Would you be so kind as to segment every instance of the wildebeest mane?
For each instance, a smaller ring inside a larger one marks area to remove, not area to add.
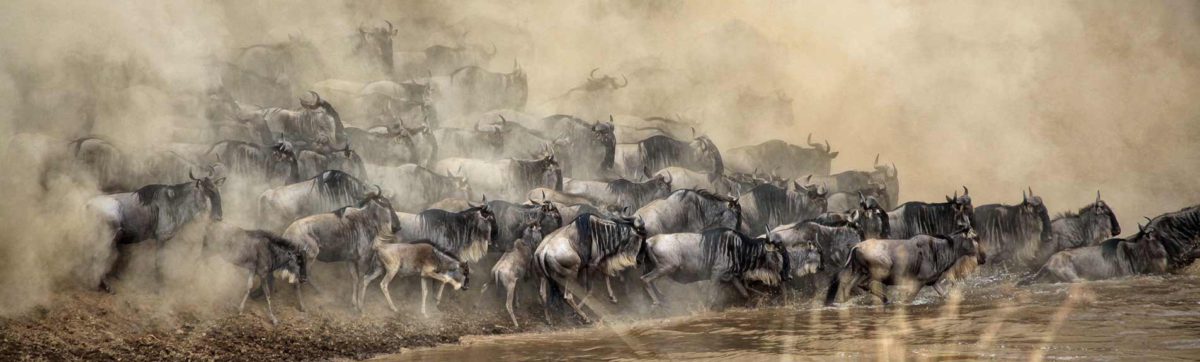
[[[958,227],[955,216],[954,204],[948,202],[944,203],[930,203],[913,201],[902,204],[895,209],[904,209],[900,219],[901,227],[909,234],[899,235],[889,235],[895,238],[905,238],[921,234],[943,234],[957,231]],[[897,225],[890,225],[893,232],[897,230]]]
[[[443,248],[457,251],[455,255],[461,255],[467,259],[476,260],[487,252],[488,242],[495,239],[499,230],[495,225],[491,225],[490,231],[485,235],[480,225],[474,225],[473,214],[480,212],[481,207],[476,206],[457,212],[438,209],[428,209],[417,214],[420,219],[421,230],[416,230],[421,235],[438,236],[430,241],[437,244]]]
[[[554,160],[548,159],[528,160],[513,159],[513,163],[516,167],[516,179],[519,184],[518,186],[523,190],[531,190],[538,187],[542,187],[543,176],[546,171],[557,164]],[[556,180],[554,187],[555,191],[562,191],[563,187],[562,173],[560,171],[555,174]]]
[[[714,228],[702,232],[701,237],[702,264],[710,270],[721,262],[729,267],[724,277],[741,278],[744,272],[758,267],[759,256],[766,252],[765,243],[757,239],[752,239],[734,230],[723,228]]]
[[[687,142],[676,140],[668,136],[662,135],[657,135],[645,139],[639,142],[639,147],[645,158],[645,166],[653,172],[668,167],[676,165],[685,165],[690,159],[692,149]]]
[[[1174,212],[1161,215],[1152,219],[1145,229],[1153,231],[1157,240],[1161,242],[1167,253],[1171,269],[1184,267],[1191,264],[1197,251],[1200,234],[1200,208],[1193,206]]]
[[[660,187],[666,188],[665,180],[659,179],[654,179],[644,182],[634,182],[623,178],[607,182],[607,189],[617,196],[617,205],[634,205],[634,207],[639,207],[651,201],[656,197]]]
[[[516,204],[501,200],[488,201],[488,207],[496,218],[497,226],[504,228],[502,236],[497,231],[498,238],[492,241],[497,242],[501,251],[508,251],[512,246],[507,244],[520,239],[523,230],[528,226],[529,222],[536,220],[543,228],[553,230],[560,226],[563,220],[543,220],[547,216],[542,211],[542,205],[530,205]],[[550,225],[547,221],[554,222]]]
[[[342,205],[356,203],[366,193],[367,189],[366,184],[349,174],[339,170],[327,170],[308,180],[314,181],[310,192],[317,192],[320,200],[330,205]]]
[[[575,246],[579,252],[582,259],[590,268],[581,268],[581,274],[584,270],[599,266],[605,259],[619,253],[623,243],[630,238],[634,231],[631,225],[592,214],[583,214],[574,219],[574,225],[579,236]]]

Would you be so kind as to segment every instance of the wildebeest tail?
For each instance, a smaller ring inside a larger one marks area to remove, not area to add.
[[[828,306],[833,304],[836,298],[836,295],[840,285],[840,280],[839,275],[842,273],[838,272],[833,274],[829,284],[825,299],[825,305]]]

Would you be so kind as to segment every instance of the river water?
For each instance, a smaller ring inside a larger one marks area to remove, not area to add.
[[[827,308],[818,306],[784,307],[718,312],[617,325],[612,324],[552,333],[466,338],[463,343],[384,356],[381,360],[455,361],[570,360],[753,360],[757,361],[851,359],[924,360],[928,359],[1099,360],[1200,360],[1200,276],[1156,276],[1074,284],[1049,284],[1018,288],[1010,281],[976,282],[945,298],[923,294],[911,305],[874,306],[864,298],[852,300],[856,305]]]

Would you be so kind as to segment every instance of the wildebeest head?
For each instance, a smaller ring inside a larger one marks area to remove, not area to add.
[[[851,219],[854,223],[872,230],[879,230],[878,238],[887,238],[890,233],[890,227],[888,214],[886,209],[881,206],[876,197],[872,196],[866,196],[861,192],[859,192],[859,210],[853,210],[851,214]]]
[[[374,192],[369,192],[365,193],[362,199],[358,202],[357,207],[362,208],[370,206],[380,207],[373,216],[380,222],[387,221],[390,225],[391,234],[399,232],[401,228],[399,219],[395,212],[390,199],[382,194],[382,191],[377,184]]]
[[[358,35],[356,38],[355,51],[367,57],[372,62],[376,61],[381,63],[383,70],[390,74],[394,68],[393,51],[393,42],[392,37],[398,33],[398,30],[394,28],[390,22],[385,20],[387,27],[365,27],[360,25],[358,29]]]
[[[192,192],[191,194],[197,204],[201,204],[207,201],[210,206],[210,219],[217,221],[221,221],[223,216],[221,196],[218,187],[222,185],[226,179],[225,177],[213,178],[215,171],[215,166],[209,166],[210,171],[208,175],[197,179],[189,169],[189,177],[193,182],[193,186],[198,192]]]
[[[811,205],[810,208],[817,210],[817,214],[823,213],[827,210],[828,200],[827,201],[828,191],[824,185],[802,185],[796,181],[792,181],[794,192],[798,193],[807,200],[807,205]]]
[[[536,247],[544,237],[542,226],[539,220],[530,220],[524,229],[523,228],[521,239],[516,242],[526,242],[529,247]]]
[[[972,226],[971,220],[966,214],[956,215],[956,223],[959,229],[949,237],[958,255],[965,256],[975,256],[978,265],[984,265],[986,261],[986,252],[979,247],[979,238]]]
[[[1050,241],[1052,237],[1051,220],[1046,207],[1043,202],[1041,197],[1034,195],[1030,186],[1027,194],[1023,190],[1023,200],[1020,206],[1020,211],[1023,219],[1032,225],[1041,224],[1040,238],[1042,242],[1046,242]]]
[[[790,278],[797,278],[817,273],[825,269],[821,259],[821,248],[819,243],[812,241],[807,241],[786,250],[789,258],[795,265],[791,267]],[[769,229],[767,235],[771,235]]]
[[[810,133],[807,138],[807,144],[817,150],[825,154],[829,159],[836,158],[839,152],[833,152],[829,143],[827,139],[823,145],[819,143],[812,143],[811,138],[812,134]]]
[[[1149,221],[1147,226],[1138,225],[1139,231],[1137,234],[1121,244],[1126,250],[1133,262],[1133,266],[1138,269],[1137,272],[1144,273],[1164,273],[1168,271],[1169,267],[1169,262],[1166,248],[1163,244],[1159,231],[1152,220],[1146,219]]]
[[[268,158],[267,167],[267,172],[270,179],[277,180],[282,179],[288,182],[294,182],[299,181],[299,168],[296,154],[293,147],[287,141],[282,141],[271,147],[271,154]]]
[[[587,91],[616,90],[624,87],[628,85],[628,79],[622,74],[623,83],[618,83],[615,77],[609,75],[605,75],[600,77],[596,77],[595,74],[599,68],[594,68],[589,74],[588,80],[582,88]]]
[[[561,214],[557,207],[554,203],[547,198],[543,191],[542,198],[543,201],[539,202],[530,199],[528,200],[531,205],[539,205],[541,214],[545,217],[549,217],[550,219],[555,221],[556,225],[562,225],[563,222]],[[539,227],[540,229],[540,222]]]
[[[1105,201],[1102,200],[1099,190],[1097,193],[1097,197],[1094,203],[1086,207],[1080,211],[1080,214],[1088,213],[1092,214],[1092,217],[1103,220],[1105,219],[1109,220],[1109,235],[1115,236],[1121,234],[1121,229],[1119,223],[1115,214]],[[1093,223],[1093,228],[1103,228],[1104,224]],[[1104,233],[1098,233],[1102,235]]]
[[[470,208],[461,212],[470,215],[472,224],[477,232],[483,235],[487,235],[489,244],[496,241],[498,237],[499,228],[494,214],[489,207],[487,203],[486,195],[483,195],[482,204],[475,204],[472,202],[468,202]]]
[[[955,190],[954,197],[946,196],[947,203],[952,205],[957,220],[958,215],[966,215],[969,220],[973,220],[973,206],[972,201],[969,195],[969,189],[963,185],[964,193],[961,197]]]
[[[507,121],[501,114],[499,117],[502,122],[482,128],[477,120],[474,129],[491,148],[499,150],[504,147],[506,133],[508,133],[510,129],[507,129]]]
[[[707,162],[712,168],[713,174],[724,174],[724,168],[723,160],[719,150],[713,142],[706,136],[702,135],[694,138],[690,145],[695,154],[693,158],[699,162]],[[696,131],[693,128],[693,136]]]

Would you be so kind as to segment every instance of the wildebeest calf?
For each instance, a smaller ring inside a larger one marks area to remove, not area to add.
[[[268,315],[273,325],[279,323],[273,312],[270,297],[271,274],[276,272],[289,283],[303,283],[307,281],[307,265],[302,246],[285,239],[271,232],[262,230],[246,230],[221,222],[212,223],[204,241],[204,253],[217,252],[224,259],[234,265],[248,271],[247,290],[238,307],[239,315],[244,309],[245,304],[253,289],[255,277],[257,276],[262,286],[267,305]]]
[[[1098,245],[1066,250],[1054,254],[1038,272],[1028,279],[1022,280],[1021,285],[1026,285],[1035,282],[1078,282],[1084,280],[1099,280],[1139,274],[1162,273],[1167,271],[1167,253],[1162,243],[1152,238],[1144,237],[1140,234],[1130,239],[1112,238]]]
[[[406,243],[388,243],[376,242],[373,247],[376,253],[376,262],[372,264],[370,271],[361,282],[358,301],[362,301],[369,283],[384,274],[380,284],[380,288],[392,311],[398,311],[390,297],[388,285],[395,276],[419,276],[421,288],[421,314],[426,317],[426,301],[428,293],[427,279],[432,279],[451,286],[454,290],[466,290],[469,279],[469,266],[453,254],[440,249],[428,241],[420,240]]]
[[[492,268],[493,282],[502,285],[506,293],[506,309],[512,320],[515,328],[520,328],[514,313],[514,307],[517,283],[525,279],[530,269],[533,249],[543,239],[543,233],[540,224],[534,221],[525,228],[521,239],[515,241],[509,251],[505,252]],[[486,292],[489,284],[484,284],[481,293]]]

